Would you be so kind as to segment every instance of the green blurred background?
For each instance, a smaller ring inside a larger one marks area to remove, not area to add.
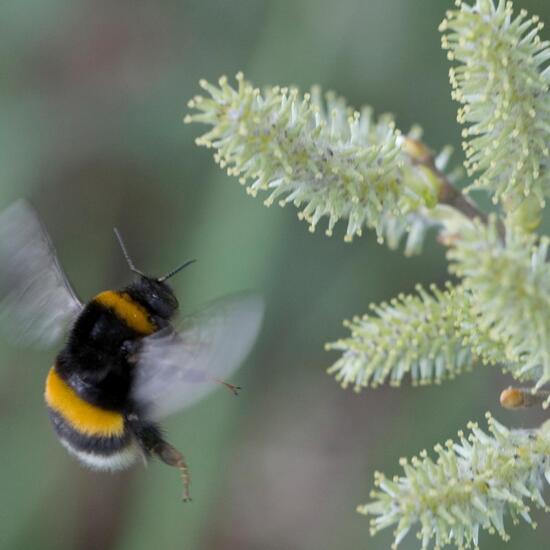
[[[191,468],[193,503],[181,504],[178,472],[156,463],[117,476],[86,471],[64,451],[53,435],[42,402],[43,381],[55,354],[15,349],[4,341],[0,347],[0,548],[9,549],[345,550],[390,548],[391,531],[370,539],[367,519],[355,513],[355,505],[367,501],[375,469],[398,474],[398,459],[451,437],[471,419],[482,421],[486,409],[510,426],[536,426],[543,420],[539,412],[506,413],[498,408],[498,394],[509,382],[497,369],[480,368],[440,387],[384,389],[357,394],[342,391],[324,370],[337,356],[323,351],[323,344],[346,334],[340,320],[365,312],[369,303],[412,290],[416,282],[442,283],[446,276],[443,250],[429,238],[424,255],[410,259],[377,245],[371,234],[346,245],[341,230],[330,240],[321,231],[311,236],[292,207],[266,209],[215,166],[210,151],[197,148],[193,140],[206,128],[181,124],[187,101],[198,92],[198,78],[213,79],[242,70],[255,84],[298,84],[303,90],[316,83],[336,90],[357,106],[368,101],[379,111],[393,111],[402,130],[421,122],[427,142],[436,148],[460,139],[447,79],[447,64],[437,28],[451,0],[286,0],[192,1],[22,0],[3,2],[0,8],[0,208],[21,196],[29,197],[43,216],[66,270],[85,300],[101,290],[123,285],[130,276],[111,232],[115,223],[123,232],[137,264],[150,273],[163,273],[190,256],[200,262],[173,281],[183,308],[192,309],[222,293],[253,288],[264,296],[268,307],[262,335],[251,357],[233,379],[245,388],[238,400],[221,391],[165,422],[170,441],[185,453]],[[547,547],[549,518],[536,511],[539,529],[510,526],[510,549]],[[524,0],[516,3],[550,22],[550,4],[543,0]],[[482,549],[500,549],[502,541],[483,534]],[[401,548],[417,548],[417,541],[410,535]]]

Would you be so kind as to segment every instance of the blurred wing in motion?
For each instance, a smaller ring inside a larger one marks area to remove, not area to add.
[[[53,246],[35,211],[25,201],[19,200],[0,213],[0,328],[16,341],[26,345],[50,346],[60,339],[82,310],[82,305],[74,293],[60,266]]]
[[[184,329],[178,332],[169,327],[143,339],[137,362],[132,395],[134,402],[144,410],[148,418],[156,420],[194,403],[214,389],[241,364],[251,349],[258,334],[263,314],[263,301],[257,296],[240,294],[217,300],[199,314],[188,318]]]

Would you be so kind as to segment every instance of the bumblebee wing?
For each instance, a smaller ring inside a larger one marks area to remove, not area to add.
[[[69,325],[82,310],[82,305],[76,296],[60,266],[53,246],[48,235],[33,208],[23,200],[14,203],[0,214],[0,325],[9,337],[20,343],[42,346],[50,346],[63,336]]]
[[[144,412],[147,417],[156,420],[194,403],[216,388],[219,382],[231,374],[241,363],[249,352],[258,334],[263,313],[263,302],[259,297],[243,294],[223,298],[214,302],[200,313],[185,320],[185,328],[179,332],[169,327],[143,339],[137,361],[132,396],[135,402]]]

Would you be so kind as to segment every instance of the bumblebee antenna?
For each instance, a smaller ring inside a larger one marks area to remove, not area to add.
[[[170,278],[185,268],[192,264],[196,262],[196,259],[191,259],[186,261],[181,265],[172,271],[165,275],[157,279],[158,282],[163,282]]]
[[[118,229],[115,226],[113,229],[122,251],[125,258],[131,271],[141,276],[145,276],[142,272],[136,268],[128,252],[122,237]]]

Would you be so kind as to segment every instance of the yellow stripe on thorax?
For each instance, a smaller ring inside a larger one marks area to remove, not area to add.
[[[113,291],[104,291],[94,298],[95,302],[114,311],[117,317],[123,321],[131,328],[140,334],[147,335],[152,333],[157,329],[150,320],[145,308],[136,302],[126,293],[121,293]]]
[[[53,366],[47,376],[45,392],[45,400],[48,406],[62,416],[76,430],[87,435],[100,436],[122,436],[124,431],[124,420],[122,414],[100,408],[85,401],[61,378]]]

